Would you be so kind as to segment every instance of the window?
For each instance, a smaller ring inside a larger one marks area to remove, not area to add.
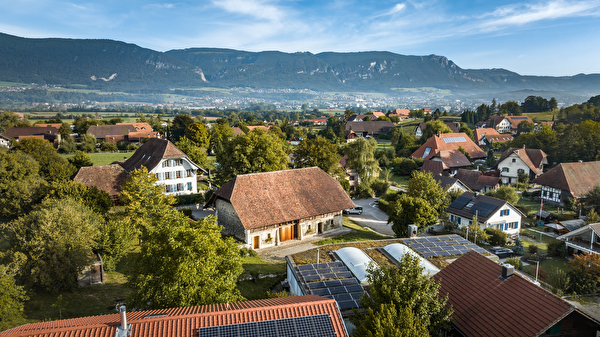
[[[454,221],[454,215],[450,214],[450,221]]]
[[[524,173],[525,172],[524,169],[518,169],[517,173],[518,172],[520,174]]]
[[[506,229],[518,229],[518,222],[510,222],[512,223],[507,223],[506,225]]]
[[[186,176],[188,177],[192,177],[193,171],[191,169],[187,169],[186,172]]]
[[[164,173],[165,175],[165,180],[168,180],[172,178],[172,173],[170,172],[166,172]]]
[[[507,167],[503,167],[502,170],[502,172],[509,172],[509,168]]]
[[[354,181],[355,179],[353,178],[355,178],[352,174],[349,178],[350,181]]]
[[[160,173],[156,173],[155,176],[158,182],[159,181],[161,180]]]
[[[471,226],[473,223],[471,219],[469,222],[469,226]]]
[[[512,160],[512,163],[516,163],[516,159],[514,157]]]
[[[182,177],[181,171],[176,171],[176,178],[178,178],[178,179]]]
[[[460,226],[461,222],[461,218],[459,217],[455,218],[457,219],[457,224],[459,224]]]
[[[190,191],[192,190],[192,182],[188,182],[187,185],[187,190]]]
[[[178,183],[177,186],[177,191],[183,191],[184,189],[184,187],[182,183]]]

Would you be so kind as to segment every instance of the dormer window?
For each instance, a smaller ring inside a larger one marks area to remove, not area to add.
[[[469,202],[466,206],[466,208],[471,208],[474,204],[474,202],[470,201],[472,202]]]

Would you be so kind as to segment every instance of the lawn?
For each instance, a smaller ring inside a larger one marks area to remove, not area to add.
[[[114,152],[92,153],[88,153],[92,160],[93,166],[97,166],[108,165],[115,161],[120,161],[128,158],[132,156],[134,152]],[[62,156],[67,159],[74,156],[74,154],[63,154]]]
[[[345,217],[343,219],[343,225],[346,227],[354,230],[353,232],[335,237],[322,240],[315,242],[315,245],[321,245],[337,243],[341,243],[361,241],[379,240],[384,239],[389,239],[389,237],[383,236],[361,226],[357,224],[349,218]]]
[[[390,141],[388,141],[378,140],[377,143],[376,151],[382,150],[386,151],[389,149],[393,149],[393,148]]]
[[[523,115],[527,116],[531,118],[536,118],[540,121],[552,121],[554,116],[558,114],[558,110],[554,111],[550,111],[538,113],[524,113]]]
[[[408,176],[406,176],[392,175],[389,180],[396,183],[401,187],[403,188],[407,188],[408,181],[410,177]]]

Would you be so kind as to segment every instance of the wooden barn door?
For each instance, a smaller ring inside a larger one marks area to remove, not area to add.
[[[280,237],[282,242],[284,241],[291,240],[293,237],[293,226],[286,226],[280,228]]]

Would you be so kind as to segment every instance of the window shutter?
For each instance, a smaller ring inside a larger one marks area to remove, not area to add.
[[[509,215],[510,214],[510,210],[508,208],[505,212],[505,215]]]

